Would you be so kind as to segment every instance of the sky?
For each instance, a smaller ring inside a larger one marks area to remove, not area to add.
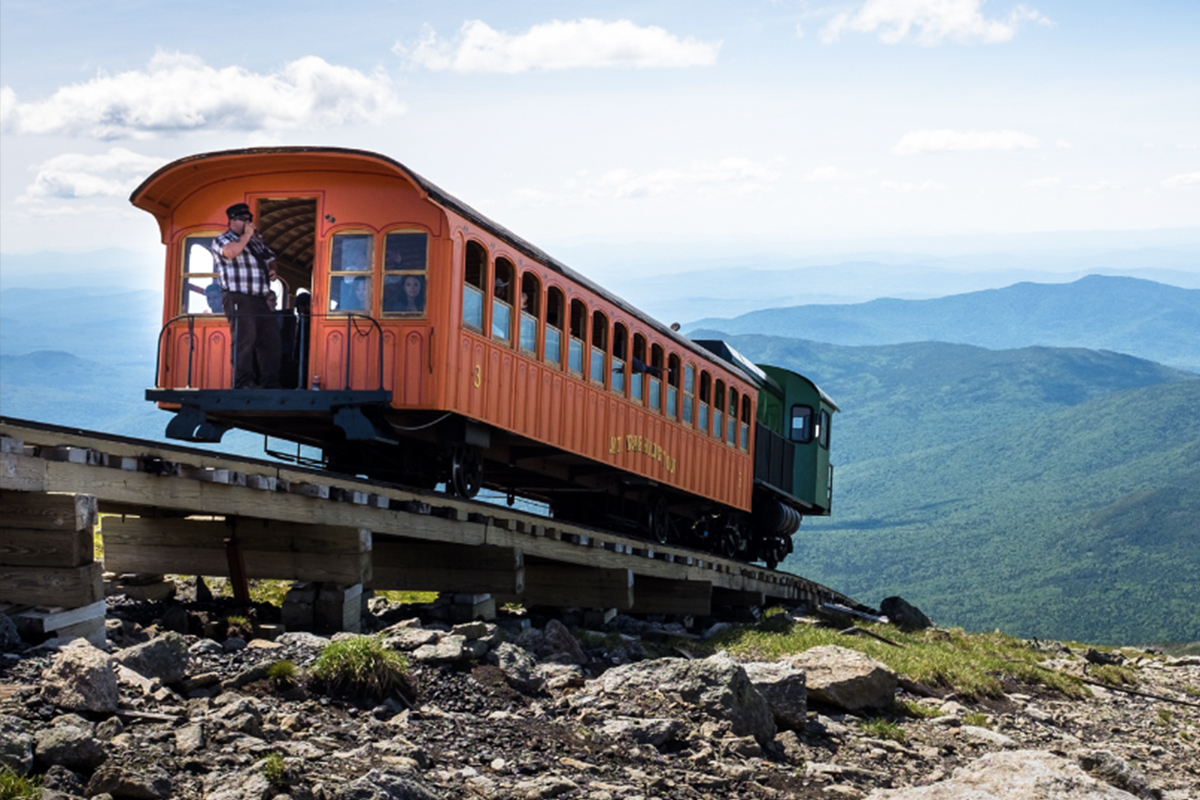
[[[690,2],[445,2],[389,1],[226,4],[108,0],[101,2],[0,0],[0,252],[8,254],[123,248],[155,253],[160,246],[153,219],[127,203],[131,190],[156,167],[192,153],[258,145],[301,144],[355,147],[385,153],[554,255],[604,252],[617,272],[624,252],[652,246],[681,255],[858,251],[896,240],[982,242],[1029,234],[1133,235],[1142,247],[1200,230],[1200,3],[1181,1],[901,0]]]

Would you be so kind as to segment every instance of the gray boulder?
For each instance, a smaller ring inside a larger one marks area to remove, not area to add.
[[[742,664],[752,684],[766,700],[778,729],[804,731],[806,723],[807,703],[806,676],[803,670],[782,662],[750,662]]]
[[[38,764],[44,768],[56,765],[61,766],[73,771],[90,772],[105,761],[106,756],[102,743],[87,729],[71,725],[62,725],[40,730],[35,733],[35,757]]]
[[[544,687],[544,680],[536,671],[537,663],[533,656],[524,649],[507,642],[503,642],[490,652],[487,657],[488,662],[497,666],[505,676],[508,683],[517,690],[526,693],[536,693]]]
[[[541,650],[545,655],[545,660],[581,665],[587,663],[588,659],[578,641],[564,624],[554,618],[547,623],[543,632],[544,640]]]
[[[58,707],[74,710],[111,713],[116,711],[119,697],[117,677],[113,669],[113,659],[105,653],[82,640],[61,650],[48,670],[43,675],[42,698]]]
[[[703,660],[668,658],[633,663],[611,669],[593,683],[603,694],[650,706],[671,705],[678,701],[714,719],[729,722],[731,731],[738,736],[752,736],[764,746],[775,737],[776,727],[766,700],[754,687],[741,664],[722,652]]]
[[[185,637],[173,631],[169,631],[149,641],[126,649],[116,654],[116,660],[123,665],[148,678],[160,680],[164,684],[171,684],[182,680],[186,673],[188,661],[188,645]]]
[[[440,800],[440,796],[432,792],[422,784],[410,778],[387,773],[373,768],[367,773],[333,794],[334,800]]]
[[[32,769],[34,761],[34,738],[29,731],[25,721],[17,717],[6,715],[0,715],[0,768],[7,767],[20,776],[26,775]]]
[[[9,616],[5,614],[0,614],[0,651],[17,648],[22,642],[17,626]]]
[[[107,794],[117,798],[131,798],[135,800],[155,800],[170,797],[172,789],[170,774],[163,768],[153,765],[142,765],[118,764],[110,761],[100,766],[92,776],[87,786],[86,795],[93,798],[100,794]]]
[[[806,672],[808,698],[852,711],[868,708],[889,708],[893,702],[898,681],[896,673],[882,663],[858,651],[833,645],[824,645],[788,657],[783,661]]]
[[[897,596],[893,596],[884,599],[880,605],[880,612],[887,616],[892,623],[903,630],[916,630],[934,627],[934,623],[920,609]]]

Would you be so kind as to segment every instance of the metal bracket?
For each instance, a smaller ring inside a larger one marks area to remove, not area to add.
[[[167,438],[195,442],[216,443],[220,442],[224,434],[230,427],[209,422],[206,417],[206,413],[197,407],[184,405],[172,418],[166,428]]]

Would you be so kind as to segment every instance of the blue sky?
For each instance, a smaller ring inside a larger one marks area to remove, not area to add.
[[[4,113],[0,153],[0,251],[12,253],[116,247],[150,251],[158,246],[156,226],[126,201],[131,188],[159,164],[197,152],[258,144],[323,144],[366,148],[390,155],[552,253],[593,242],[616,245],[658,241],[696,254],[739,247],[786,253],[820,241],[851,252],[885,238],[1200,228],[1200,8],[1195,2],[1085,2],[980,0],[853,0],[842,2],[437,3],[409,2],[206,4],[147,2],[30,2],[0,1],[0,80]]]

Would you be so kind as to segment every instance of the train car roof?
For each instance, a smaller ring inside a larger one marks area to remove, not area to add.
[[[529,257],[579,284],[652,327],[661,335],[674,341],[697,356],[738,374],[750,383],[757,383],[754,375],[738,364],[724,360],[615,295],[498,223],[492,220],[396,160],[375,152],[350,148],[319,146],[287,146],[234,149],[197,154],[178,159],[160,168],[144,180],[130,195],[131,204],[155,215],[163,225],[166,212],[194,190],[213,182],[211,171],[198,169],[201,162],[262,156],[277,156],[285,160],[289,156],[313,157],[330,156],[342,162],[358,162],[363,168],[374,162],[377,169],[363,169],[368,172],[379,172],[378,166],[386,166],[385,173],[398,173],[410,181],[426,196],[479,226]],[[245,173],[235,169],[225,169],[221,178],[232,178]]]

